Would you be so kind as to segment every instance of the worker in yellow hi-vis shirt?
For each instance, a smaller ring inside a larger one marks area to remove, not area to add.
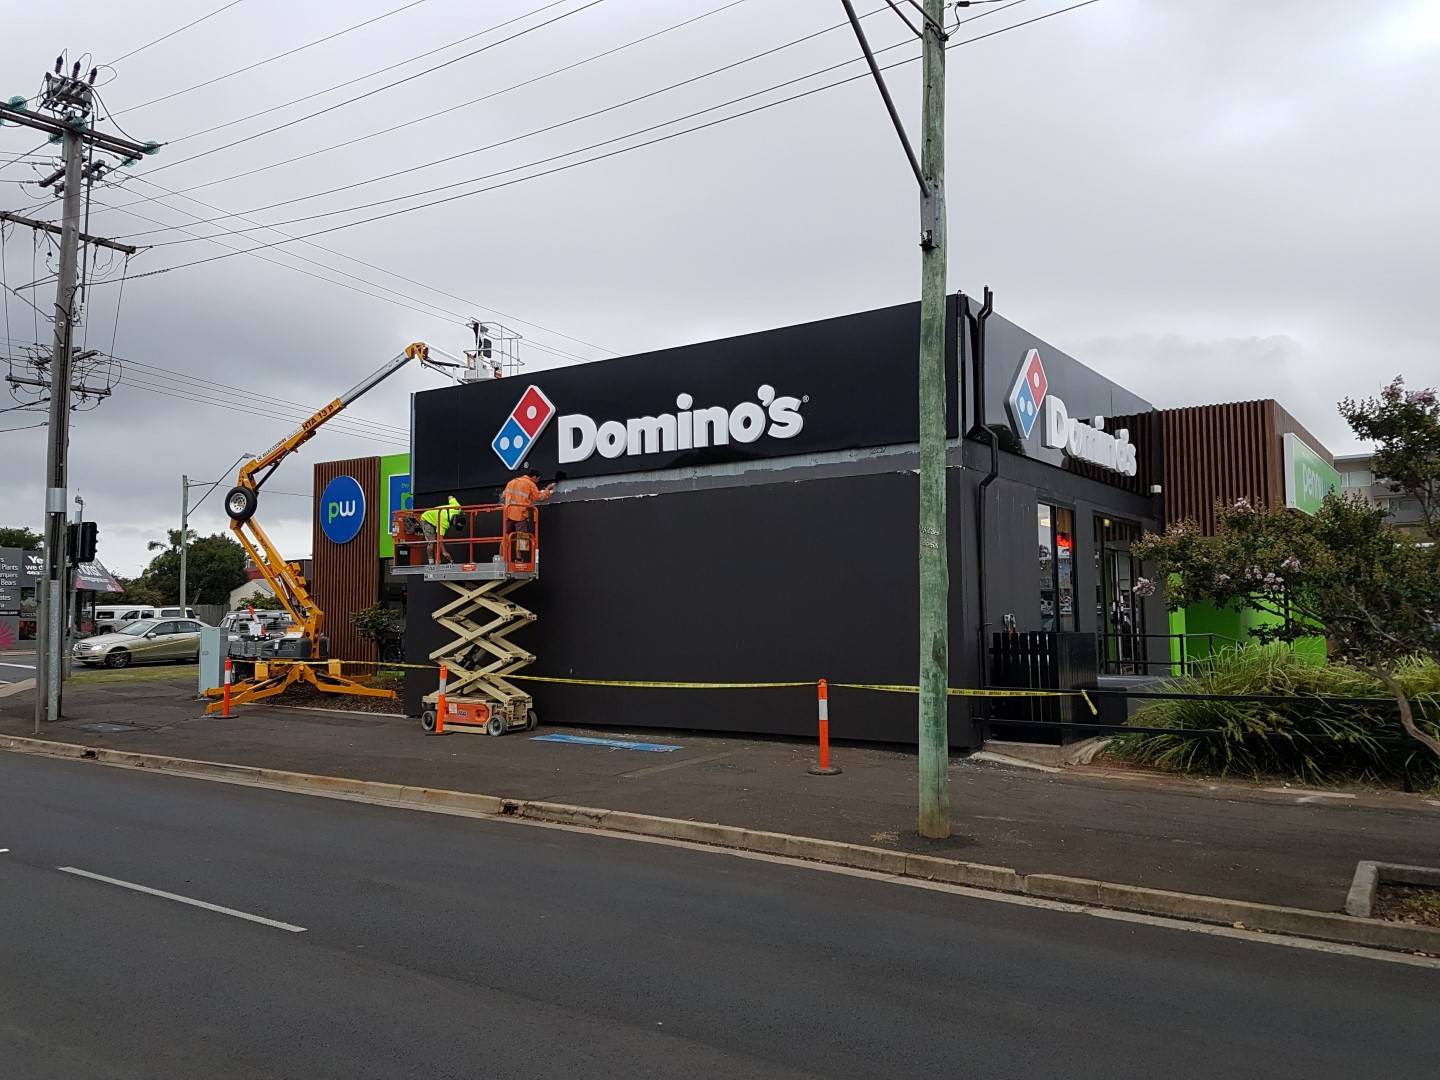
[[[438,561],[448,563],[453,561],[445,549],[444,538],[452,526],[460,517],[460,503],[453,494],[448,500],[448,504],[425,511],[420,516],[422,534],[426,542],[425,564],[433,564]]]

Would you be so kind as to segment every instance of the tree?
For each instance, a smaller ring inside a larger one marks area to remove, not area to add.
[[[0,547],[18,548],[25,551],[34,551],[40,549],[43,538],[40,534],[26,527],[0,527]]]
[[[1171,583],[1166,600],[1173,609],[1204,601],[1219,607],[1264,612],[1275,621],[1250,632],[1263,640],[1294,641],[1323,632],[1333,657],[1347,661],[1376,679],[1395,698],[1404,730],[1440,757],[1440,738],[1417,727],[1410,702],[1394,673],[1401,662],[1419,655],[1440,660],[1440,547],[1422,544],[1384,524],[1385,511],[1332,493],[1314,516],[1286,508],[1257,509],[1244,499],[1229,507],[1217,507],[1215,535],[1205,537],[1192,521],[1174,525],[1162,536],[1148,534],[1133,550],[1140,559],[1152,560]],[[1135,590],[1142,595],[1155,590],[1152,582],[1141,578]]]
[[[1420,504],[1425,531],[1432,541],[1440,542],[1440,399],[1434,389],[1405,391],[1403,377],[1397,376],[1375,397],[1361,399],[1345,398],[1339,405],[1339,410],[1359,438],[1375,443],[1373,472],[1395,492],[1412,497]]]
[[[282,610],[284,606],[280,599],[272,593],[264,592],[257,588],[249,597],[243,598],[235,606],[236,610],[252,607],[258,610]]]
[[[201,538],[190,532],[187,544],[187,603],[202,603],[207,596],[214,602],[225,602],[231,592],[246,582],[244,548],[224,532]],[[152,550],[160,549],[161,553],[154,558],[141,576],[143,585],[161,595],[165,604],[177,603],[179,598],[180,530],[170,530],[167,535],[168,542],[151,541],[148,547]]]
[[[97,603],[104,604],[125,603],[138,605],[161,606],[167,602],[161,592],[147,585],[143,576],[133,578],[115,577],[122,587],[121,592],[100,594],[97,598]]]

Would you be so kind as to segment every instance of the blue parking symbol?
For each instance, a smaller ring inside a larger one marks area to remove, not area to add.
[[[530,437],[512,415],[493,441],[492,446],[507,468],[514,470],[520,465],[531,443]]]

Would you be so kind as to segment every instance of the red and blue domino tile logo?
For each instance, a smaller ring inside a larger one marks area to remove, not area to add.
[[[1038,349],[1030,349],[1027,354],[1018,374],[1007,403],[1015,426],[1023,440],[1029,437],[1037,421],[1048,387],[1048,381]]]
[[[533,384],[528,387],[492,442],[492,447],[507,468],[513,471],[519,467],[532,446],[556,413],[556,407],[539,388]]]

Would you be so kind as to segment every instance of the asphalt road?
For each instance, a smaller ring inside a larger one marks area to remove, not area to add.
[[[514,824],[419,813],[0,752],[0,896],[0,1072],[17,1078],[162,1077],[571,1077],[1066,1077],[1433,1077],[1440,971],[983,900],[726,855]],[[212,910],[84,875],[97,875],[230,910]]]

